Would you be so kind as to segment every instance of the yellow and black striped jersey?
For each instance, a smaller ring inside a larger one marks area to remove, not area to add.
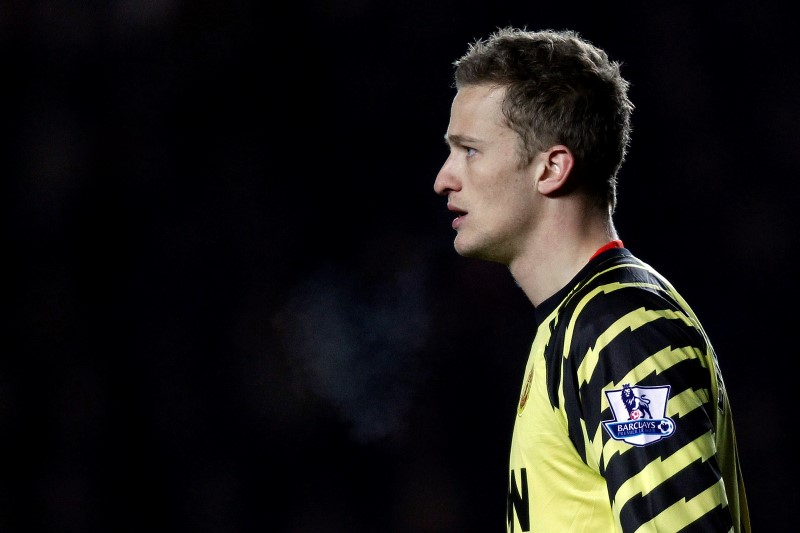
[[[737,450],[731,411],[715,353],[702,326],[686,302],[663,276],[621,247],[594,256],[569,285],[536,308],[537,329],[524,375],[511,446],[507,512],[508,532],[585,533],[608,532],[750,532],[749,515]]]

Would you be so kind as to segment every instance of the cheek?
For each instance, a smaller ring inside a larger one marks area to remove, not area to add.
[[[535,223],[537,211],[535,197],[535,193],[526,187],[522,187],[514,189],[509,189],[508,193],[503,199],[502,209],[507,220],[507,224],[514,232],[526,232]]]
[[[492,191],[492,195],[495,202],[505,205],[509,209],[522,211],[530,209],[532,203],[535,196],[535,189],[526,176],[516,175],[512,179],[508,179],[502,182],[498,182],[498,186]]]
[[[529,209],[535,192],[532,182],[526,174],[509,165],[503,165],[498,168],[494,168],[492,172],[488,172],[481,175],[475,175],[474,185],[481,203],[491,212],[493,217],[510,218],[516,218]]]
[[[524,196],[517,194],[515,190],[496,188],[484,197],[483,207],[480,211],[482,222],[492,233],[509,234],[519,232],[526,222],[530,214],[530,207]]]

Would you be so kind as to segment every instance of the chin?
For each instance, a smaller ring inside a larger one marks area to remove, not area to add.
[[[460,256],[470,258],[499,263],[508,265],[508,262],[505,257],[497,253],[498,250],[492,248],[485,243],[473,243],[465,242],[457,237],[454,242],[454,249]]]
[[[465,257],[482,258],[483,254],[480,248],[467,242],[465,243],[463,239],[461,239],[457,236],[454,242],[454,248],[457,253],[462,256]]]

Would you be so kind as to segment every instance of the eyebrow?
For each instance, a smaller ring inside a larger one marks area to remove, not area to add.
[[[471,137],[458,134],[449,135],[445,132],[444,139],[445,143],[449,146],[454,144],[458,145],[463,144],[474,144],[480,141],[479,140]]]

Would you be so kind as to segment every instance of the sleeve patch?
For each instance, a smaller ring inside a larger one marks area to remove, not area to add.
[[[645,446],[669,437],[675,432],[675,425],[674,420],[666,416],[667,404],[670,393],[671,386],[631,386],[627,384],[623,384],[622,388],[605,392],[610,407],[614,416],[613,420],[603,422],[603,426],[612,438],[636,446]]]

